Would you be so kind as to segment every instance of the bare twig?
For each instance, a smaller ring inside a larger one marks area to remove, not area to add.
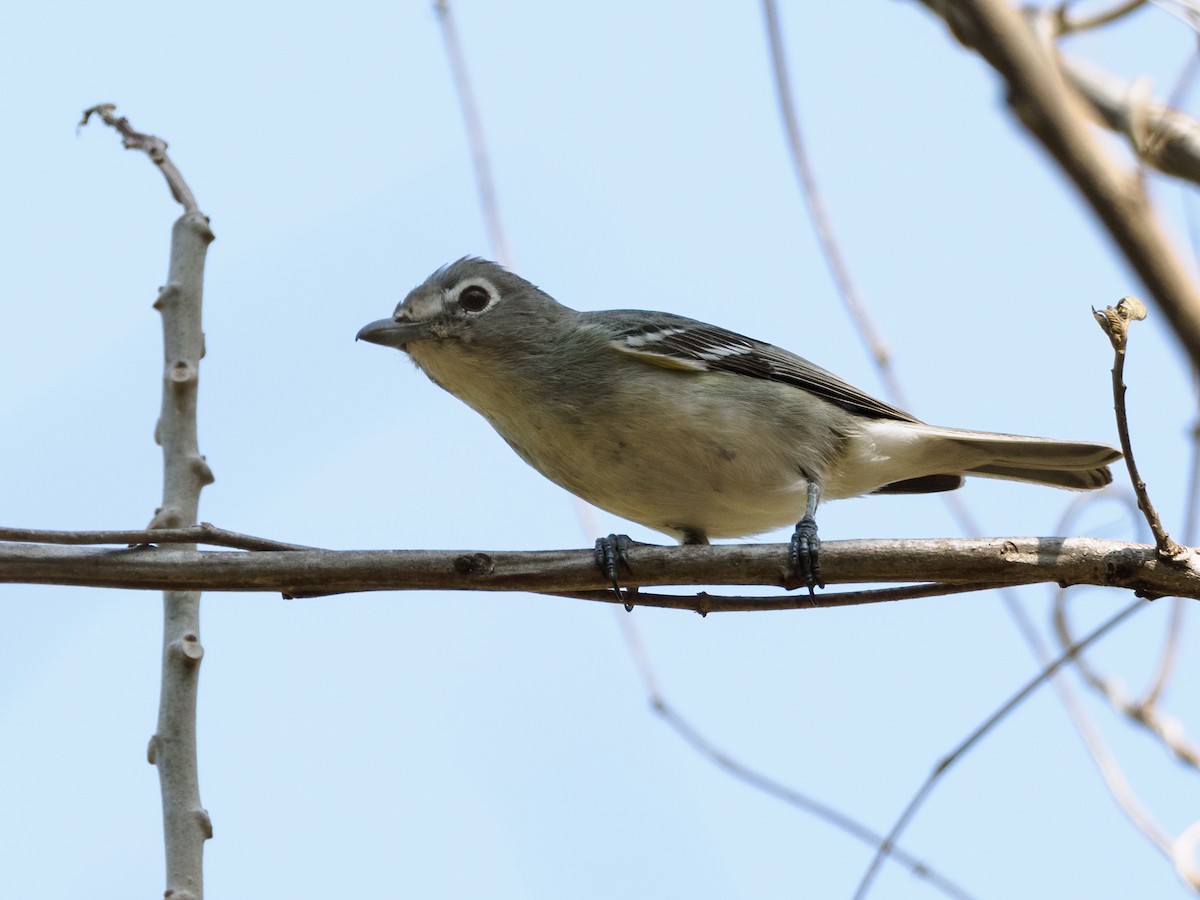
[[[144,151],[159,168],[166,180],[173,197],[184,208],[186,213],[200,213],[193,194],[180,173],[166,153],[168,146],[166,141],[158,137],[136,131],[125,117],[119,117],[115,115],[116,104],[104,103],[92,107],[84,111],[78,127],[84,127],[94,114],[121,134],[124,148]]]
[[[155,435],[163,450],[164,472],[163,500],[150,528],[179,528],[196,524],[200,490],[214,478],[198,448],[196,410],[199,364],[205,348],[200,321],[204,261],[213,235],[188,186],[166,154],[166,141],[135,131],[125,118],[117,118],[111,103],[85,111],[82,124],[94,113],[122,134],[125,148],[144,150],[163,173],[174,197],[186,210],[173,225],[168,278],[154,305],[162,314],[165,358],[162,404]],[[211,819],[199,800],[196,721],[199,665],[204,652],[199,639],[199,592],[165,586],[163,667],[158,724],[148,746],[148,760],[158,768],[162,795],[166,860],[166,895],[174,900],[200,900],[203,895],[203,846],[212,835]]]
[[[1163,649],[1155,675],[1141,702],[1145,706],[1154,706],[1164,691],[1174,670],[1181,638],[1185,604],[1182,598],[1172,598]],[[1197,512],[1200,508],[1200,417],[1191,429],[1191,443],[1192,455],[1186,495],[1186,507],[1183,518],[1183,531],[1185,542],[1190,546],[1195,545]],[[1197,373],[1193,371],[1193,393],[1196,400],[1200,401],[1200,387],[1197,383]]]
[[[1059,669],[1137,610],[1147,605],[1141,601],[1136,601],[1123,609],[1066,651],[1015,694],[952,751],[938,763],[897,820],[885,839],[880,844],[854,895],[855,900],[865,897],[881,864],[894,850],[895,844],[903,830],[947,771],[979,741],[1040,686],[1051,678]]]
[[[1085,104],[1063,78],[1054,55],[1043,46],[1017,11],[1001,0],[920,0],[942,18],[960,43],[978,51],[1004,79],[1008,87],[1010,107],[1030,133],[1037,138],[1079,189],[1168,318],[1176,336],[1195,365],[1200,367],[1200,293],[1188,269],[1173,251],[1171,241],[1153,211],[1137,175],[1118,165],[1086,124],[1090,118]]]
[[[806,151],[792,93],[775,0],[763,0],[763,9],[777,96],[793,164],[810,217],[826,262],[843,302],[851,315],[872,359],[876,365],[890,397],[902,406],[906,405],[901,385],[895,375],[887,345],[859,296],[835,235],[831,218],[828,214],[812,167]]]
[[[310,550],[318,548],[232,532],[205,522],[192,526],[172,528],[96,531],[69,531],[0,527],[0,541],[78,545],[122,544],[131,545],[154,544],[201,544],[247,550]]]
[[[502,223],[481,119],[475,100],[454,17],[447,0],[435,0],[434,6],[442,31],[451,70],[463,115],[474,168],[479,196],[492,251],[499,262],[511,268],[512,257]]]
[[[0,542],[0,583],[31,583],[162,590],[276,591],[287,594],[399,590],[527,591],[545,593],[604,590],[607,586],[589,550],[533,551],[342,551],[312,550],[245,552],[183,550],[168,548],[103,549]],[[1061,583],[1124,587],[1146,597],[1177,596],[1200,598],[1200,563],[1190,555],[1183,564],[1163,561],[1152,546],[1086,538],[993,538],[989,539],[910,539],[831,541],[822,544],[823,573],[829,583],[917,583],[930,581],[971,586],[1004,584]],[[636,544],[628,551],[633,572],[622,580],[630,586],[752,584],[781,586],[787,578],[787,545],[756,544],[670,547]],[[701,604],[693,597],[679,597],[654,604],[698,611]],[[749,604],[721,607],[729,611],[758,608]]]
[[[1173,560],[1185,554],[1186,550],[1170,538],[1149,498],[1145,483],[1140,477],[1132,449],[1125,404],[1126,385],[1122,382],[1128,333],[1132,321],[1144,319],[1146,315],[1145,305],[1134,297],[1125,297],[1114,307],[1107,307],[1103,312],[1093,309],[1093,314],[1113,345],[1115,355],[1112,376],[1114,403],[1121,447],[1140,509],[1146,517],[1159,553],[1164,559]]]
[[[882,838],[865,825],[842,812],[765,775],[712,744],[696,727],[665,700],[648,653],[632,616],[618,614],[617,620],[625,638],[652,708],[692,749],[730,775],[780,801],[797,808],[874,847]],[[913,875],[926,879],[936,888],[950,896],[967,897],[967,893],[921,861],[897,847],[895,860],[910,869]]]
[[[669,606],[676,609],[680,600],[691,601],[686,608],[695,609],[702,617],[713,611],[754,611],[811,608],[837,608],[991,590],[1004,586],[1004,584],[979,583],[975,584],[923,584],[894,588],[828,593],[817,596],[801,593],[772,597],[715,595],[705,592],[689,596],[657,594],[630,589],[624,601],[630,611],[638,606]],[[555,596],[589,600],[614,601],[612,590],[592,591],[552,592]]]
[[[774,798],[805,811],[852,837],[871,846],[879,846],[883,837],[858,821],[819,801],[765,776],[735,759],[713,745],[667,703],[655,696],[652,705],[653,710],[692,747],[719,767],[737,779]],[[966,899],[970,894],[932,869],[929,865],[897,847],[892,851],[891,858],[947,896]]]
[[[1072,16],[1069,12],[1070,3],[1064,2],[1055,9],[1046,11],[1046,14],[1054,17],[1056,34],[1063,35],[1096,29],[1120,19],[1146,5],[1146,0],[1123,0],[1110,8],[1088,15]]]
[[[1119,809],[1144,836],[1179,868],[1175,850],[1177,844],[1143,804],[1126,777],[1118,759],[1103,740],[1100,730],[1079,703],[1072,703],[1069,709],[1076,726],[1108,792]],[[1072,503],[1060,521],[1060,527],[1074,527],[1077,516],[1085,509],[1104,499],[1117,499],[1129,514],[1135,530],[1141,520],[1133,494],[1109,492],[1106,495],[1085,495]],[[1120,693],[1114,689],[1110,693],[1106,680],[1097,674],[1088,660],[1082,655],[1075,658],[1074,663],[1088,684],[1097,689],[1120,712]],[[1054,628],[1063,649],[1072,646],[1076,640],[1069,630],[1066,618],[1067,592],[1060,589],[1056,594],[1054,608]],[[1185,601],[1173,597],[1173,612]],[[1056,678],[1056,683],[1066,687],[1065,681]],[[1146,713],[1157,715],[1156,711],[1147,707]]]
[[[1078,667],[1087,683],[1107,700],[1114,710],[1151,733],[1181,762],[1195,769],[1200,769],[1200,749],[1190,742],[1181,723],[1173,717],[1161,714],[1153,700],[1136,700],[1128,696],[1124,690],[1110,679],[1102,676],[1080,659]],[[1054,623],[1056,632],[1064,645],[1069,646],[1074,639],[1066,614],[1065,605],[1060,602],[1055,607]]]
[[[770,0],[764,0],[773,59],[776,63],[776,79],[787,131],[791,142],[794,162],[801,175],[801,186],[817,220],[823,215],[815,182],[801,144],[798,118],[791,104],[778,36],[778,25]],[[1121,800],[1130,792],[1121,793],[1114,785],[1118,778],[1111,773],[1115,766],[1106,765],[1107,753],[1075,693],[1059,672],[1052,677],[1053,687],[1067,714],[1074,723],[1110,789]],[[1045,666],[1051,663],[1049,652],[1012,589],[1002,589],[998,592],[1007,611],[1038,662]],[[982,533],[969,508],[957,494],[949,493],[941,495],[965,534],[975,535]],[[891,399],[899,405],[906,406],[898,381],[892,374],[890,356],[876,355],[875,361],[883,376]],[[844,296],[861,328],[870,326],[869,319],[856,313],[866,310],[857,298]],[[818,232],[824,244],[832,244],[832,235],[818,227]],[[877,336],[863,333],[868,345],[883,344]],[[1074,24],[1091,27],[1102,23],[1098,18],[1088,24],[1081,21]],[[1065,10],[1060,10],[1059,24],[1066,24]],[[829,605],[829,594],[821,597],[821,605]],[[840,258],[834,245],[831,253],[835,259]]]

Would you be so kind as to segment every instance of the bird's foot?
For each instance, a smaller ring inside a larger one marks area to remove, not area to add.
[[[825,588],[825,584],[821,579],[819,557],[820,541],[814,516],[805,515],[797,524],[790,543],[789,559],[792,576],[806,585],[811,596],[815,594],[815,587]]]
[[[623,565],[627,571],[631,571],[627,553],[633,541],[626,535],[613,535],[597,539],[595,546],[595,561],[602,574],[610,583],[618,601],[622,603],[628,612],[634,610],[632,600],[636,593],[636,588],[621,589],[618,576],[618,566]]]

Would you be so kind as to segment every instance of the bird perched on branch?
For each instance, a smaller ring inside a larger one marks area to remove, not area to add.
[[[523,459],[548,478],[597,507],[690,543],[747,536],[793,524],[791,571],[812,589],[820,580],[816,511],[819,501],[875,493],[925,493],[956,489],[971,475],[1083,490],[1095,489],[1112,482],[1108,464],[1122,457],[1116,449],[1100,444],[934,427],[861,391],[805,359],[767,343],[679,315],[634,309],[581,312],[565,307],[531,283],[486,260],[465,257],[436,271],[398,305],[392,317],[367,324],[357,338],[404,351],[433,381],[481,413]],[[617,566],[629,539],[612,535],[597,542],[597,560],[617,591]]]

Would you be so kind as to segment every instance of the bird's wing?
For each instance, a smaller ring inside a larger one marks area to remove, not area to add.
[[[719,327],[680,316],[631,310],[619,310],[583,314],[612,333],[610,345],[614,350],[652,365],[689,371],[719,371],[788,384],[811,393],[854,413],[870,417],[916,422],[914,417],[861,391],[833,374],[790,352]]]

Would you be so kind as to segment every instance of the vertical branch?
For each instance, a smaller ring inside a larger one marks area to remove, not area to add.
[[[203,895],[203,844],[212,834],[211,821],[199,798],[196,725],[199,666],[204,651],[199,640],[199,592],[169,591],[164,593],[163,665],[158,726],[150,745],[149,760],[158,766],[163,803],[167,896],[200,899]],[[163,449],[164,467],[163,502],[150,527],[181,527],[196,524],[200,489],[214,479],[198,448],[196,407],[199,363],[204,351],[200,317],[204,260],[213,235],[204,216],[197,211],[188,211],[173,226],[168,280],[154,304],[162,315],[165,353],[162,406],[155,434]]]
[[[1125,401],[1126,389],[1123,378],[1128,332],[1131,322],[1146,319],[1146,308],[1138,299],[1128,296],[1121,299],[1115,307],[1109,307],[1102,311],[1093,310],[1093,315],[1111,341],[1114,351],[1112,378],[1116,422],[1122,451],[1139,507],[1144,515],[1154,537],[1157,551],[1162,559],[1173,560],[1182,556],[1186,550],[1169,537],[1148,495],[1145,482],[1141,478],[1133,453]]]
[[[207,248],[213,237],[207,218],[200,212],[188,187],[166,154],[166,141],[135,131],[126,119],[116,117],[112,105],[101,105],[85,112],[83,123],[94,113],[121,133],[125,148],[144,150],[163,173],[174,197],[186,210],[173,225],[168,277],[154,304],[163,317],[164,363],[162,405],[154,436],[162,448],[164,461],[163,498],[149,528],[178,528],[196,524],[200,490],[214,478],[198,447],[196,416],[199,364],[204,352],[201,312],[203,273]],[[199,592],[168,591],[164,593],[163,661],[158,724],[148,748],[148,760],[158,767],[163,810],[166,863],[166,896],[176,900],[201,900],[203,893],[203,844],[212,834],[211,821],[199,797],[196,726],[199,665],[204,652],[199,640]]]

